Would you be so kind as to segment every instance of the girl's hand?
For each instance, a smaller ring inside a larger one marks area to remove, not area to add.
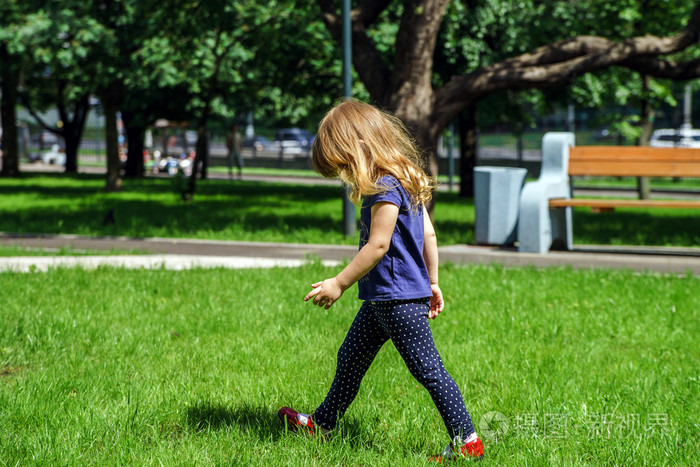
[[[344,291],[340,286],[336,278],[333,278],[312,284],[313,290],[305,296],[304,300],[307,301],[313,297],[313,303],[326,309],[330,308],[340,297]]]
[[[440,288],[438,284],[431,284],[432,295],[430,300],[430,304],[429,319],[433,319],[437,317],[444,309],[444,302],[442,293]]]

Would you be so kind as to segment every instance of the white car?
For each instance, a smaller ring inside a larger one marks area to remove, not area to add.
[[[700,130],[684,127],[679,128],[681,129],[660,129],[653,132],[650,139],[650,146],[655,147],[677,147],[700,148]]]

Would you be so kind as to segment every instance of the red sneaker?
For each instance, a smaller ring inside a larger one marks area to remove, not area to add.
[[[292,431],[303,431],[313,435],[317,432],[317,428],[313,422],[310,415],[299,413],[288,407],[283,407],[279,410],[278,415],[282,422]],[[323,429],[320,430],[323,434]]]
[[[484,451],[482,441],[477,437],[474,441],[462,443],[456,450],[452,442],[443,450],[442,455],[430,457],[429,460],[439,464],[446,460],[448,462],[466,459],[475,460],[479,460],[483,457]]]

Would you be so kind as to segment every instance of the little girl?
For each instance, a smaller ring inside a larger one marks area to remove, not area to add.
[[[291,428],[325,435],[336,428],[339,420],[357,395],[362,379],[382,345],[390,338],[412,374],[429,392],[441,415],[452,441],[441,455],[432,459],[439,461],[461,457],[480,458],[483,454],[483,444],[477,436],[457,385],[445,369],[435,346],[428,320],[437,317],[444,309],[443,295],[438,284],[438,252],[435,232],[424,204],[431,199],[434,183],[421,169],[418,151],[400,121],[370,105],[350,100],[337,105],[322,119],[312,150],[312,161],[315,170],[326,178],[338,177],[350,187],[350,199],[357,205],[362,198],[361,217],[360,251],[337,276],[313,284],[304,300],[329,309],[351,285],[358,281],[359,297],[363,302],[338,353],[336,374],[325,400],[311,415],[299,413],[288,407],[280,408],[279,417]]]

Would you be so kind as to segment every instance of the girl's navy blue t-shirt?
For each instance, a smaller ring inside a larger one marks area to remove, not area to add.
[[[410,196],[394,176],[384,176],[379,180],[378,185],[388,188],[384,191],[364,198],[361,211],[360,249],[368,242],[371,225],[371,207],[378,202],[389,202],[399,207],[399,214],[388,251],[375,267],[358,281],[359,299],[374,301],[423,298],[432,296],[429,278],[423,255],[424,231],[422,207],[412,209]]]

